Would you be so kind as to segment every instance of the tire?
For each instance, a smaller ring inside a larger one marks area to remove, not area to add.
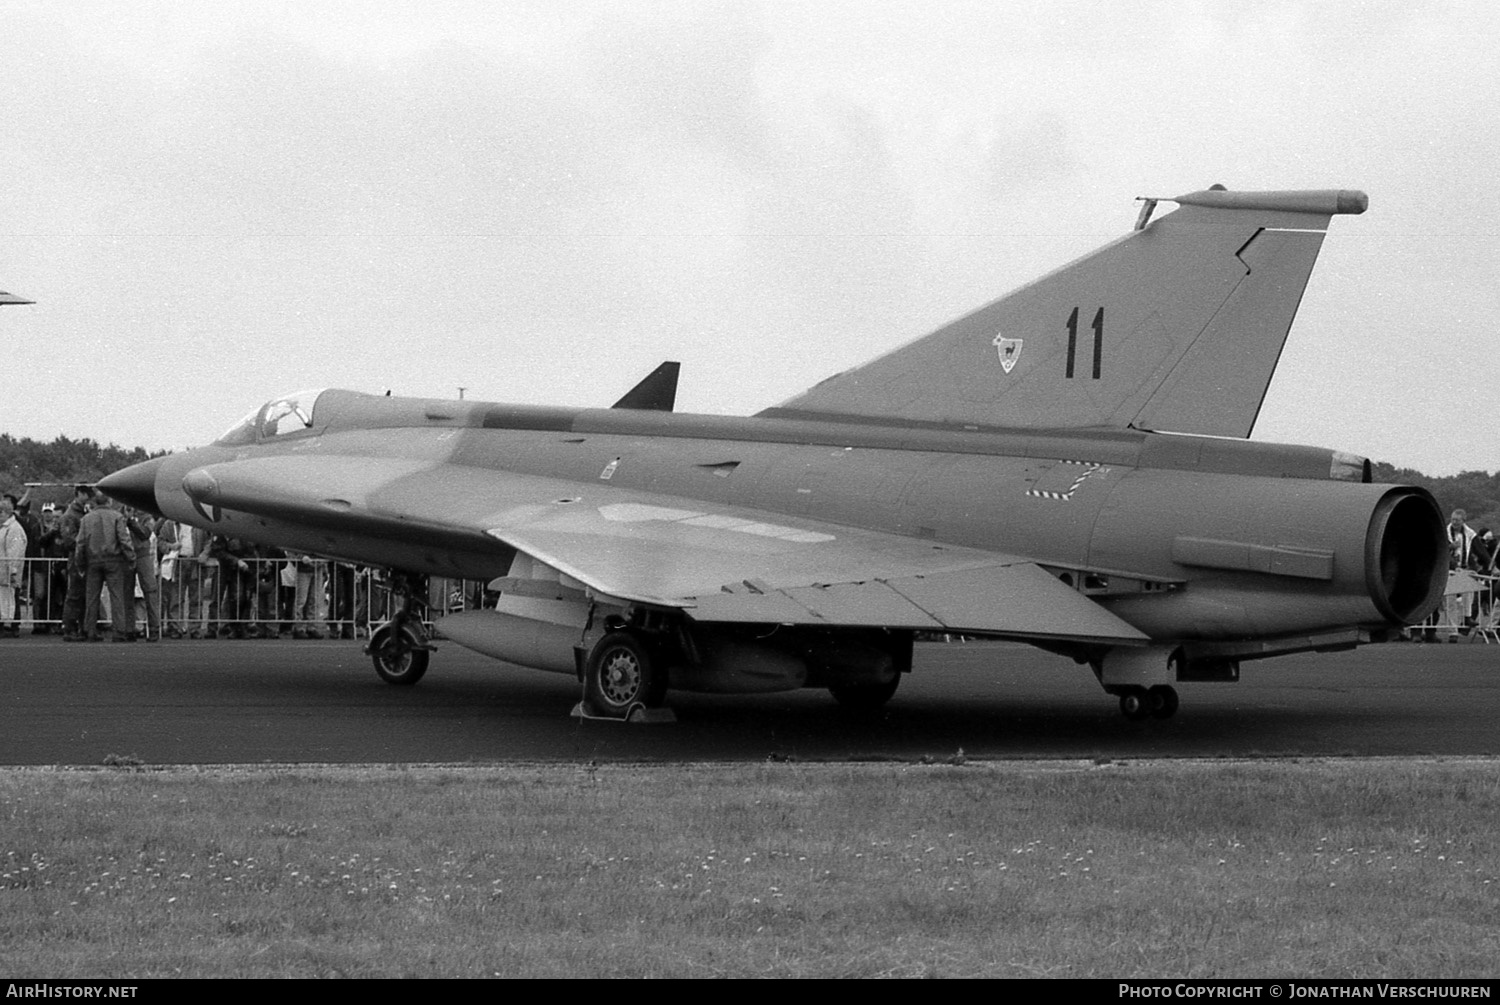
[[[901,674],[896,672],[889,682],[876,684],[864,684],[833,686],[829,688],[830,693],[840,706],[857,711],[871,711],[881,708],[893,697],[899,686]]]
[[[655,708],[663,703],[666,689],[666,677],[657,669],[649,651],[632,632],[621,630],[607,633],[592,649],[585,668],[584,699],[590,710],[599,715],[624,718],[636,704]]]
[[[369,649],[376,674],[387,683],[398,686],[410,686],[416,684],[428,669],[430,654],[428,650],[416,647],[420,644],[406,631],[392,631],[386,627],[377,630],[371,641]]]
[[[1159,719],[1169,719],[1175,714],[1179,706],[1179,698],[1175,688],[1168,685],[1159,685],[1151,687],[1148,702],[1153,717]]]
[[[1119,701],[1121,712],[1128,720],[1138,721],[1149,717],[1151,713],[1150,703],[1146,689],[1139,687],[1131,687],[1119,696]]]

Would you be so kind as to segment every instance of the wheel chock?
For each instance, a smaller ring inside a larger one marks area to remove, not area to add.
[[[579,701],[570,712],[570,717],[593,721],[647,725],[670,724],[677,722],[675,714],[672,709],[665,707],[649,708],[638,703],[630,708],[625,717],[603,716],[593,713],[583,701]]]

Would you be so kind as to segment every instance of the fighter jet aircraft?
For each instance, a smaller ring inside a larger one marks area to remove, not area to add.
[[[1087,665],[1129,718],[1168,717],[1178,708],[1177,681],[1236,681],[1243,660],[1378,641],[1427,615],[1439,601],[1446,573],[1443,516],[1424,489],[1371,483],[1369,461],[1332,450],[1251,442],[1248,438],[1332,215],[1363,213],[1367,197],[1355,191],[1231,192],[1218,188],[1147,201],[1128,235],[927,335],[748,418],[673,413],[677,365],[666,364],[609,409],[556,408],[314,390],[271,399],[210,446],[132,466],[100,483],[114,497],[221,534],[384,567],[401,583],[425,574],[488,580],[500,596],[494,607],[443,617],[442,636],[505,661],[579,676],[586,715],[651,718],[671,689],[729,694],[824,687],[843,704],[879,706],[913,667],[913,637],[923,632],[1022,640]],[[370,642],[376,671],[391,684],[414,684],[427,669],[431,647],[410,588],[406,605]],[[1179,208],[1152,221],[1158,200]]]

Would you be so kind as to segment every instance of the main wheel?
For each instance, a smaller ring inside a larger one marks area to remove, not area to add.
[[[1133,686],[1119,695],[1119,701],[1121,712],[1128,719],[1134,721],[1143,720],[1152,714],[1147,689],[1140,687]]]
[[[880,708],[892,698],[900,683],[901,674],[896,672],[888,682],[872,684],[862,684],[831,686],[829,690],[834,699],[843,707],[855,710],[872,710]]]
[[[421,644],[407,632],[392,630],[387,626],[377,630],[371,641],[369,649],[376,674],[387,683],[399,686],[410,686],[418,682],[428,669],[430,654],[428,650],[417,647]]]
[[[666,689],[666,679],[656,668],[649,652],[637,637],[629,631],[620,630],[606,634],[591,650],[585,669],[584,700],[591,710],[600,715],[624,717],[637,704],[652,707],[662,704]]]
[[[1168,685],[1157,685],[1150,688],[1148,695],[1148,703],[1151,715],[1159,719],[1167,719],[1172,717],[1179,708],[1179,698],[1175,688]]]

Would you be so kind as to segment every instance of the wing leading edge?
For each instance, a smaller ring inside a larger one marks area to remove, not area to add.
[[[883,627],[972,632],[1026,639],[1055,639],[1139,645],[1148,637],[1030,561],[1012,556],[751,509],[549,477],[390,459],[304,455],[249,459],[210,465],[187,474],[183,486],[199,504],[326,528],[356,528],[360,534],[472,552],[486,538],[544,562],[606,597],[680,609],[698,621]]]

